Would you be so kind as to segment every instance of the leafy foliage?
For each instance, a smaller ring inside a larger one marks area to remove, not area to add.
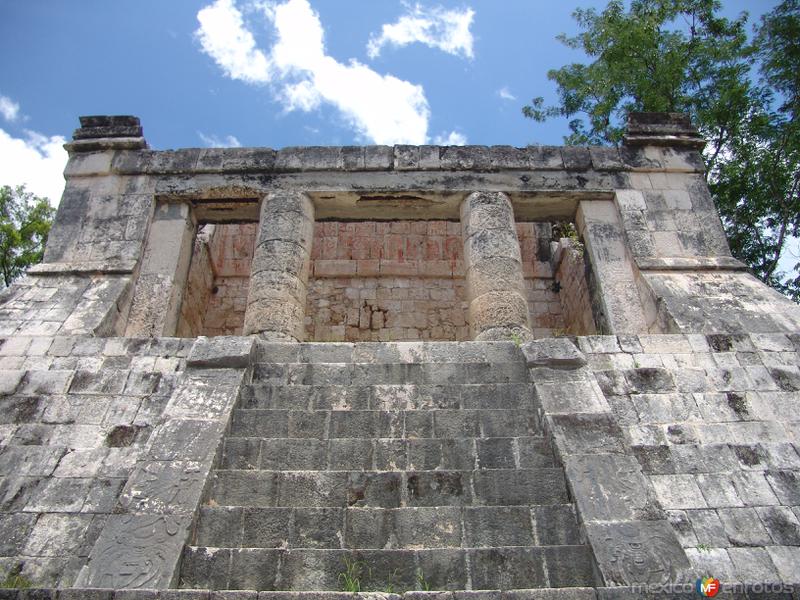
[[[3,185],[0,189],[0,270],[2,274],[2,283],[7,286],[30,266],[42,260],[45,245],[55,211],[46,198],[40,198],[25,190],[24,185],[15,189]]]
[[[734,256],[746,262],[757,276],[800,302],[800,264],[788,280],[777,269],[788,240],[800,234],[800,201],[797,194],[800,175],[800,126],[798,122],[800,90],[800,0],[784,0],[760,20],[752,41],[747,38],[747,14],[731,20],[719,16],[720,3],[716,0],[633,0],[627,12],[622,0],[611,0],[603,12],[579,9],[573,14],[582,32],[576,36],[559,35],[559,39],[569,47],[583,51],[592,61],[587,64],[574,63],[548,72],[548,77],[558,85],[559,105],[546,107],[542,98],[535,98],[522,112],[538,122],[560,115],[571,119],[566,144],[619,144],[628,111],[688,112],[708,142],[704,155],[709,185],[719,208]]]

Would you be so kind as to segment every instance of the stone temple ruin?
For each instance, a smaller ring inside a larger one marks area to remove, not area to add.
[[[694,596],[697,579],[710,576],[723,582],[720,598],[798,598],[800,579],[800,308],[756,280],[730,252],[702,173],[701,138],[681,114],[631,114],[622,148],[389,146],[149,150],[136,117],[84,117],[67,149],[66,187],[42,262],[0,296],[0,571],[24,590],[0,590],[0,598],[117,599],[335,599],[357,589],[390,598],[623,599]]]

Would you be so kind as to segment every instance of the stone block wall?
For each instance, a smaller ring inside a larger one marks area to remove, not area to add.
[[[555,267],[555,279],[558,284],[560,305],[563,312],[564,331],[569,334],[576,335],[591,335],[596,333],[596,326],[592,310],[591,296],[586,278],[586,268],[583,246],[565,238],[558,241],[554,255],[553,263]]]
[[[711,574],[727,582],[797,582],[800,557],[800,422],[797,415],[800,404],[800,337],[780,334],[715,335],[658,335],[631,337],[600,336],[577,338],[604,395],[661,507],[665,512],[695,572]]]
[[[201,232],[195,239],[193,246],[191,261],[184,291],[176,333],[177,337],[193,337],[200,334],[204,329],[205,314],[211,298],[211,292],[214,282],[214,274],[211,262],[207,236]]]
[[[72,586],[102,529],[118,506],[122,491],[156,428],[184,363],[192,341],[77,337],[37,337],[15,336],[0,340],[0,571],[4,574],[21,569],[21,575],[38,586]]]
[[[464,280],[463,249],[460,223],[447,221],[333,222],[315,223],[306,314],[306,339],[317,341],[468,340]]]
[[[370,222],[320,222],[315,225],[306,315],[306,339],[316,341],[413,341],[420,340],[461,341],[470,339],[464,274],[463,245],[460,223],[449,221],[374,221]],[[550,224],[545,223],[517,223],[517,232],[520,242],[531,320],[537,336],[544,337],[563,327],[560,303],[552,285],[553,277],[549,253]]]
[[[525,289],[527,297],[532,330],[535,338],[543,338],[564,331],[565,323],[560,294],[553,285],[555,281],[552,267],[550,246],[552,235],[552,226],[548,223],[517,222],[516,227],[521,252]]]
[[[466,320],[467,311],[463,279],[392,277],[316,278],[310,282],[306,321],[307,340],[323,341],[465,340],[469,338],[469,330]]]
[[[181,305],[181,318],[178,325],[177,335],[181,337],[241,335],[242,331],[249,287],[250,271],[255,243],[257,226],[253,223],[206,225],[200,231],[195,240],[183,301]]]
[[[210,336],[225,335],[241,335],[243,325],[249,287],[250,272],[257,231],[257,224],[253,223],[216,225],[210,244],[210,260],[214,275],[212,290],[204,320],[204,335]]]

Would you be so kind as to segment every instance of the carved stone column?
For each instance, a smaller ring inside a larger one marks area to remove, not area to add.
[[[283,341],[302,341],[304,334],[304,319],[314,219],[314,205],[304,193],[293,191],[275,191],[264,198],[261,209],[259,235],[253,258],[247,308],[245,316],[244,331],[245,335],[256,334],[268,340]]]
[[[474,192],[465,199],[461,207],[461,219],[472,337],[476,340],[508,340],[515,336],[526,340],[532,338],[528,306],[524,290],[524,283],[519,242],[517,237],[512,206],[508,197],[501,192]]]

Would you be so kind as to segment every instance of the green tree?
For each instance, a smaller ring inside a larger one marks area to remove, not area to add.
[[[9,186],[1,186],[0,191],[0,270],[2,274],[2,283],[7,286],[30,266],[42,260],[45,245],[55,211],[47,198],[38,197],[26,191],[24,185],[14,189]]]
[[[557,116],[570,118],[567,144],[620,144],[626,115],[630,111],[688,112],[708,142],[704,155],[708,180],[735,256],[746,262],[760,279],[800,301],[800,264],[788,280],[777,268],[788,241],[799,234],[798,168],[800,157],[797,116],[800,85],[800,0],[785,0],[763,17],[752,40],[748,40],[746,13],[733,20],[720,17],[718,0],[633,0],[628,11],[621,0],[612,0],[602,12],[579,9],[573,14],[582,32],[576,36],[559,35],[559,39],[571,48],[582,50],[592,61],[587,64],[574,63],[549,72],[547,76],[558,85],[559,105],[546,107],[541,97],[522,109],[525,116],[540,121]]]

